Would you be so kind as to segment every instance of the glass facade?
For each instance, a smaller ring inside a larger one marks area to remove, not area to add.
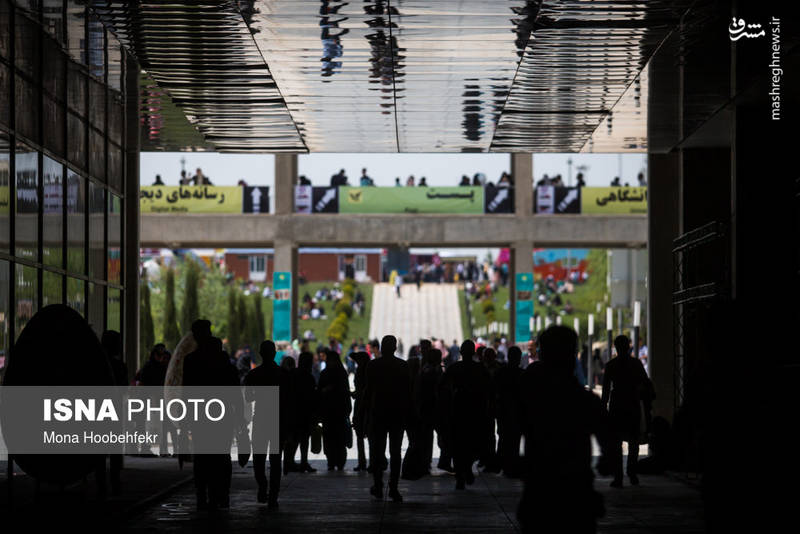
[[[93,17],[88,2],[76,0],[48,0],[33,2],[0,1],[0,376],[7,353],[35,312],[46,305],[65,303],[86,317],[99,335],[105,329],[123,330],[123,281],[125,153],[124,147],[125,103],[123,92],[126,55],[116,39]]]

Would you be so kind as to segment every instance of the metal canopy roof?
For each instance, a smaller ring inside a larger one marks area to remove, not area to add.
[[[511,152],[644,151],[646,147],[646,81],[641,78],[644,65],[676,25],[687,2],[650,1],[522,0],[376,0],[357,2],[317,0],[253,0],[170,3],[94,2],[94,10],[212,146],[218,151],[301,152]]]

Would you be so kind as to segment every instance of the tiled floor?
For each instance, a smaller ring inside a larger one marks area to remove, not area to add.
[[[372,482],[368,475],[353,472],[351,460],[344,472],[327,472],[322,462],[313,462],[321,470],[314,474],[292,474],[283,478],[279,510],[271,511],[255,502],[255,486],[250,465],[243,469],[235,467],[230,510],[211,515],[195,511],[193,485],[188,485],[127,522],[129,531],[165,531],[230,532],[245,531],[288,532],[404,532],[411,533],[434,532],[466,532],[485,533],[518,531],[515,512],[522,486],[522,482],[493,474],[479,475],[474,485],[461,492],[454,491],[454,480],[451,475],[435,470],[433,475],[414,482],[401,481],[400,489],[406,499],[402,504],[374,501],[367,492]],[[600,521],[599,532],[615,533],[642,532],[702,532],[704,527],[699,491],[667,476],[642,476],[642,485],[615,490],[608,487],[609,479],[599,478],[595,484],[606,500],[607,516]]]

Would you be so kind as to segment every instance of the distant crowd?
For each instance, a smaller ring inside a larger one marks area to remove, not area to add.
[[[514,184],[512,175],[504,170],[495,183],[487,179],[486,175],[481,172],[475,173],[471,179],[468,175],[463,175],[457,186],[480,186],[506,188],[511,188]],[[197,168],[195,174],[191,176],[183,169],[178,180],[178,185],[213,185],[209,177],[202,172],[201,168]],[[425,187],[429,185],[426,177],[422,176],[418,179],[412,174],[403,181],[399,176],[395,178],[394,187]],[[546,174],[535,183],[536,186],[554,186],[558,187],[569,186],[564,181],[561,174],[550,177]],[[330,187],[347,186],[352,186],[344,168],[340,170],[330,177]],[[368,173],[366,167],[362,169],[357,185],[361,187],[375,186],[375,181]],[[583,172],[579,172],[576,177],[576,187],[586,187],[586,182]],[[622,183],[617,175],[610,181],[610,186],[615,187],[630,186],[629,182]],[[309,186],[314,185],[306,175],[299,175],[298,185]],[[647,181],[643,172],[639,172],[637,176],[638,186],[642,187],[647,186]],[[157,186],[166,185],[158,173],[152,185]],[[247,182],[243,179],[238,181],[237,186],[248,186]]]

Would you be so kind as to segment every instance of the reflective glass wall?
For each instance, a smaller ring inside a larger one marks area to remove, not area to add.
[[[65,303],[87,317],[98,335],[105,329],[121,330],[123,305],[124,157],[125,100],[122,90],[125,54],[117,40],[94,17],[86,1],[70,0],[0,1],[0,375],[9,350],[37,309],[54,303]]]

